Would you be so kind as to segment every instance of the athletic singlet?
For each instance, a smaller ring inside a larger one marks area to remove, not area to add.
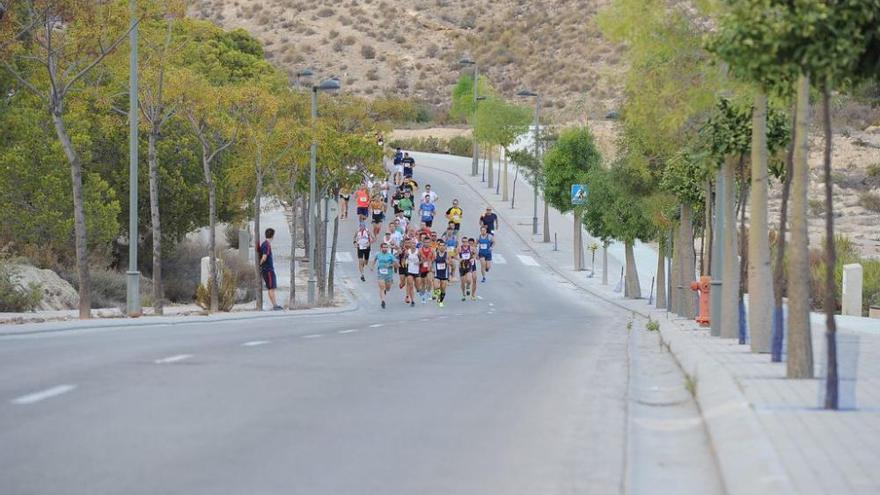
[[[419,274],[419,264],[420,262],[419,257],[418,250],[409,250],[406,252],[407,262],[407,269],[409,274]]]
[[[358,191],[356,194],[357,207],[365,208],[369,206],[369,195],[364,191]]]
[[[371,202],[372,213],[374,217],[384,215],[382,214],[384,213],[382,209],[383,203],[380,201],[376,200]]]
[[[461,260],[461,265],[465,268],[470,266],[471,262],[472,254],[470,248],[470,246],[466,245],[462,245],[459,255]]]
[[[492,238],[488,233],[485,238],[481,235],[478,240],[478,245],[480,254],[486,254],[491,252]]]
[[[448,278],[447,273],[448,268],[447,264],[447,260],[448,256],[446,253],[440,254],[438,253],[435,259],[436,275],[438,279],[443,279]]]
[[[369,248],[370,244],[369,236],[369,232],[365,230],[361,231],[358,231],[357,236],[357,244],[359,249],[363,250]]]
[[[394,255],[390,253],[381,253],[376,256],[378,274],[379,272],[380,277],[386,278],[391,276],[392,272],[392,269],[395,259]]]
[[[430,246],[425,246],[420,249],[420,253],[421,257],[424,261],[421,262],[420,272],[429,272],[431,264],[431,259],[433,256],[433,252]]]

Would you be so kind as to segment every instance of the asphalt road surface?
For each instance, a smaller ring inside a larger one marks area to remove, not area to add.
[[[711,452],[679,371],[639,324],[627,332],[628,314],[576,290],[549,270],[502,225],[497,237],[500,259],[479,291],[482,300],[462,302],[454,285],[444,309],[432,304],[404,307],[402,291],[392,290],[387,310],[380,310],[373,272],[366,283],[357,280],[355,263],[342,261],[338,265],[360,307],[354,312],[319,316],[95,330],[0,338],[0,494],[326,494],[487,495],[494,494],[715,493],[720,491]],[[431,182],[444,212],[453,197],[461,198],[465,214],[464,234],[476,234],[477,217],[483,206],[476,195],[454,176],[417,166],[419,183]],[[340,248],[349,251],[352,219],[343,226]]]

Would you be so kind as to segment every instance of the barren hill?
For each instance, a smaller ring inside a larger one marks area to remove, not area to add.
[[[213,21],[227,28],[244,28],[265,42],[269,57],[292,74],[307,66],[321,75],[338,75],[349,92],[362,95],[391,94],[413,97],[439,107],[448,102],[451,89],[462,70],[457,62],[464,56],[475,58],[500,92],[509,98],[524,86],[542,93],[546,110],[564,118],[589,113],[595,115],[614,107],[614,100],[619,92],[614,74],[619,73],[620,50],[602,37],[594,21],[595,14],[606,0],[431,0],[353,0],[346,2],[331,2],[320,0],[199,0],[192,6],[191,15]]]

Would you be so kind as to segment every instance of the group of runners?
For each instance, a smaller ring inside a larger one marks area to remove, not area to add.
[[[453,200],[445,212],[446,225],[440,232],[435,230],[439,213],[439,195],[427,183],[422,192],[413,177],[415,159],[398,149],[394,158],[394,168],[389,178],[376,182],[365,181],[354,193],[358,225],[352,241],[357,251],[358,265],[361,281],[366,281],[365,269],[376,270],[381,307],[385,309],[387,296],[395,284],[394,279],[398,276],[398,288],[404,290],[404,303],[414,307],[418,298],[423,305],[433,300],[440,308],[445,305],[448,289],[451,283],[459,282],[462,301],[477,300],[478,283],[484,283],[492,265],[492,252],[496,243],[494,236],[498,223],[498,216],[488,207],[479,219],[479,234],[474,237],[461,236],[461,229],[464,213],[457,198]],[[346,218],[350,194],[340,194],[341,218]],[[379,251],[371,258],[372,247],[377,244]]]

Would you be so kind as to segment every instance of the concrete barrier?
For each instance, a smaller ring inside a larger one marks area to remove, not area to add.
[[[863,267],[859,264],[848,264],[843,266],[842,287],[842,314],[852,316],[862,316]]]

